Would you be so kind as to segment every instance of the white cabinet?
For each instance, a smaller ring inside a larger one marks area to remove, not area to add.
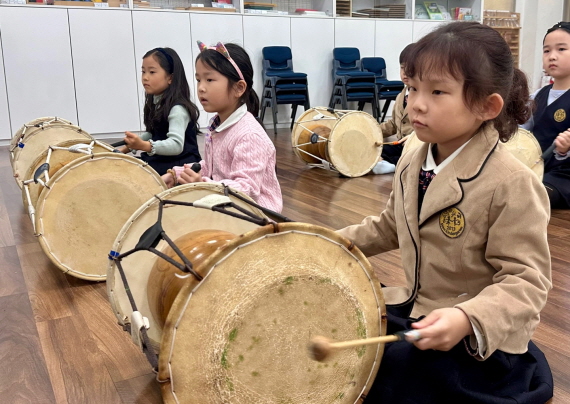
[[[137,83],[138,69],[135,65],[131,11],[118,9],[109,10],[103,9],[84,10],[80,9],[69,9],[69,26],[73,55],[73,65],[76,87],[78,121],[81,127],[90,133],[109,133],[140,129],[139,118],[139,108],[137,104]]]
[[[332,61],[333,57],[332,52],[335,46],[334,39],[334,19],[322,18],[291,18],[291,41],[292,53],[295,69],[301,72],[307,73],[309,82],[309,93],[311,106],[328,106],[332,89]]]
[[[6,81],[0,79],[0,140],[4,140],[11,139],[12,135],[17,129],[12,130],[10,125],[10,121],[8,105],[8,100],[6,90]],[[4,70],[4,66],[2,45],[0,41],[0,69]],[[0,31],[0,39],[1,37],[1,29]]]
[[[13,132],[26,123],[38,117],[51,116],[58,116],[77,123],[75,92],[68,24],[68,9],[34,9],[26,7],[1,7],[0,12],[0,23],[6,87],[11,126]],[[6,133],[2,125],[0,138],[10,138],[11,134]]]
[[[143,109],[145,101],[145,93],[140,80],[140,75],[143,55],[150,50],[159,47],[169,47],[176,51],[183,63],[186,76],[190,88],[190,92],[193,96],[195,92],[194,62],[192,51],[192,47],[197,45],[191,41],[190,26],[190,18],[188,13],[167,12],[135,11],[132,12],[133,25],[134,47],[134,52],[136,76],[136,80],[138,91],[138,102],[140,113],[141,128],[144,130],[143,114]],[[195,95],[192,100],[199,108],[200,105]]]

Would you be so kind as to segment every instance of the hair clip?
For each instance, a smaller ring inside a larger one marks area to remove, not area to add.
[[[206,50],[212,50],[216,51],[222,55],[233,65],[241,80],[244,80],[243,74],[236,63],[231,57],[227,49],[222,42],[218,42],[215,47],[211,46],[207,46],[202,42],[198,40],[197,43],[200,50],[202,52]]]

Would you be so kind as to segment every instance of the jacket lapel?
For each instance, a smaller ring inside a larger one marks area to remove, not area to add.
[[[459,203],[463,197],[463,191],[460,183],[476,177],[483,168],[485,163],[494,149],[498,141],[498,134],[491,124],[488,127],[477,133],[453,161],[437,174],[428,188],[425,196],[419,217],[419,227],[432,216],[442,211]]]

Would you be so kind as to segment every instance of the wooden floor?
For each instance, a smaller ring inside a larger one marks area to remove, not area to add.
[[[107,299],[105,284],[85,281],[65,275],[49,261],[33,234],[31,224],[22,205],[21,193],[13,178],[7,146],[0,149],[0,403],[69,403],[73,404],[162,403],[160,391],[148,364],[116,322]],[[278,158],[277,171],[284,198],[284,214],[298,221],[317,224],[336,229],[359,222],[367,215],[379,213],[384,207],[391,188],[392,175],[372,175],[354,179],[342,178],[329,171],[307,168],[291,151],[290,132],[281,129],[277,136],[270,135],[276,144]],[[542,321],[533,339],[546,354],[554,375],[555,397],[551,402],[557,404],[570,403],[570,211],[554,211],[548,231],[551,250],[554,286],[542,315]],[[398,252],[390,252],[370,259],[381,282],[393,285],[402,283]]]

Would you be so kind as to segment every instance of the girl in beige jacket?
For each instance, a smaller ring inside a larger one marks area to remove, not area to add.
[[[517,130],[517,124],[528,120],[528,87],[525,75],[513,66],[512,56],[504,39],[493,29],[475,22],[459,22],[443,25],[416,43],[406,65],[410,91],[407,110],[416,134],[425,144],[404,154],[397,165],[391,196],[385,210],[377,217],[368,217],[360,224],[339,230],[368,256],[399,248],[406,279],[406,287],[383,289],[389,315],[388,333],[410,328],[417,331],[420,340],[387,344],[379,372],[365,403],[544,403],[553,395],[552,375],[542,352],[530,341],[551,286],[551,272],[547,233],[549,214],[548,197],[540,181],[533,172],[517,160],[503,145]]]

